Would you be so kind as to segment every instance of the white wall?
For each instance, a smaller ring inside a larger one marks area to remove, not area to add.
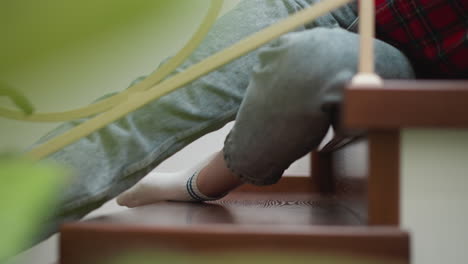
[[[419,264],[462,263],[468,263],[468,230],[466,226],[468,219],[468,131],[446,130],[407,130],[402,133],[402,224],[411,232],[413,263]]]

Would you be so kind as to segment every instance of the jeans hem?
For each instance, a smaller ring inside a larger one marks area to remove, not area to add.
[[[223,155],[225,163],[228,169],[243,182],[245,183],[254,185],[259,186],[263,186],[272,185],[276,183],[281,179],[281,174],[280,177],[254,177],[243,173],[239,173],[236,169],[235,170],[233,164],[233,160],[229,152],[230,152],[229,147],[230,143],[229,142],[230,132],[226,137],[223,150]]]

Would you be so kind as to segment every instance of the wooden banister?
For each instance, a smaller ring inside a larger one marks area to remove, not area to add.
[[[406,128],[408,127],[441,128],[468,128],[468,81],[450,81],[418,80],[416,81],[385,81],[382,87],[377,88],[356,86],[346,89],[343,107],[343,123],[345,127],[355,129],[378,129],[382,130]]]
[[[440,128],[468,128],[468,81],[419,80],[405,81],[390,80],[376,86],[353,84],[345,90],[344,102],[339,108],[341,121],[338,125],[341,130],[329,143],[319,151],[313,154],[313,183],[318,186],[318,190],[326,193],[332,191],[337,198],[351,208],[370,225],[378,225],[399,226],[400,213],[400,129],[409,127]],[[355,136],[363,134],[367,135],[364,137]],[[350,169],[351,162],[354,168]]]

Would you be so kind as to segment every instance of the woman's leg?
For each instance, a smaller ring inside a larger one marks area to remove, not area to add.
[[[202,200],[220,197],[244,182],[260,185],[272,184],[279,180],[285,169],[294,161],[314,149],[322,140],[330,124],[330,116],[322,109],[327,100],[339,98],[344,85],[351,79],[356,71],[359,40],[357,35],[339,28],[318,28],[286,35],[259,52],[259,64],[253,68],[253,75],[237,116],[235,125],[226,140],[223,152],[217,153],[206,166],[187,171],[184,179],[191,177],[188,186],[192,189],[187,191],[181,190],[177,200]],[[376,41],[376,70],[383,78],[411,78],[413,74],[411,66],[403,54],[391,46],[380,41]],[[168,197],[161,177],[150,175],[140,183],[119,197],[119,203],[132,207],[162,200]]]
[[[226,140],[224,148],[224,159],[217,157],[202,170],[198,177],[199,191],[209,196],[220,195],[238,186],[241,181],[258,185],[266,185],[276,183],[289,165],[297,159],[316,148],[323,138],[330,124],[330,117],[322,108],[327,99],[340,97],[345,84],[350,81],[356,71],[359,39],[357,35],[341,29],[318,28],[311,30],[288,34],[269,47],[264,49],[259,53],[260,63],[256,68],[236,119],[236,123]],[[413,78],[413,71],[411,65],[403,54],[393,47],[380,41],[376,41],[376,70],[383,78],[402,79]],[[211,183],[218,181],[225,182],[216,186]],[[232,179],[238,175],[238,181]]]
[[[117,203],[131,207],[138,206],[163,200],[177,200],[181,201],[200,200],[206,200],[213,199],[213,196],[206,195],[200,192],[196,183],[198,178],[199,174],[204,174],[204,170],[200,172],[200,166],[175,173],[169,174],[164,174],[153,172],[149,173],[145,178],[136,185],[118,197]],[[305,26],[306,29],[316,27],[340,27],[352,29],[357,19],[356,12],[356,4],[352,3],[321,17]],[[226,186],[226,191],[231,186],[238,182],[238,177],[231,177],[228,183],[226,178],[212,178],[211,181],[207,182],[205,187],[214,186],[216,190],[222,189],[222,186]],[[295,0],[290,7],[294,6],[294,9],[300,9],[311,5],[320,0]],[[223,174],[223,166],[215,166],[220,163],[213,161],[210,167],[212,172],[218,174]],[[216,155],[214,160],[220,160],[220,156]],[[299,28],[299,32],[305,28]],[[220,196],[214,196],[216,198]]]
[[[51,159],[68,166],[74,171],[72,181],[65,191],[61,205],[53,222],[78,219],[134,184],[161,162],[197,138],[211,131],[216,130],[235,117],[247,86],[251,69],[257,61],[256,51],[245,56],[194,82],[154,102],[50,156]],[[245,0],[238,4],[234,9],[218,20],[201,45],[176,72],[179,72],[193,64],[249,35],[254,33],[303,8],[306,0]],[[82,122],[81,120],[65,124],[45,137],[43,141],[67,130]]]

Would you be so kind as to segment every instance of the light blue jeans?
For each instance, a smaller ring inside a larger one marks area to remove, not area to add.
[[[318,19],[260,49],[249,54],[151,103],[108,126],[50,156],[50,158],[74,169],[73,181],[64,192],[61,203],[52,222],[51,231],[61,222],[79,219],[133,185],[164,160],[204,134],[218,129],[228,122],[236,118],[236,123],[226,141],[224,151],[229,167],[247,182],[261,185],[275,183],[289,164],[315,147],[322,138],[330,122],[328,114],[320,108],[327,98],[339,98],[341,89],[356,71],[358,42],[355,30],[357,19],[354,3]],[[189,66],[253,33],[313,4],[320,0],[244,0],[226,15],[219,19],[201,45],[176,72],[182,71]],[[377,71],[385,77],[396,78],[408,78],[412,76],[411,67],[405,57],[396,49],[382,42],[377,42]],[[84,121],[80,120],[64,124],[46,136],[44,140],[69,129]]]

